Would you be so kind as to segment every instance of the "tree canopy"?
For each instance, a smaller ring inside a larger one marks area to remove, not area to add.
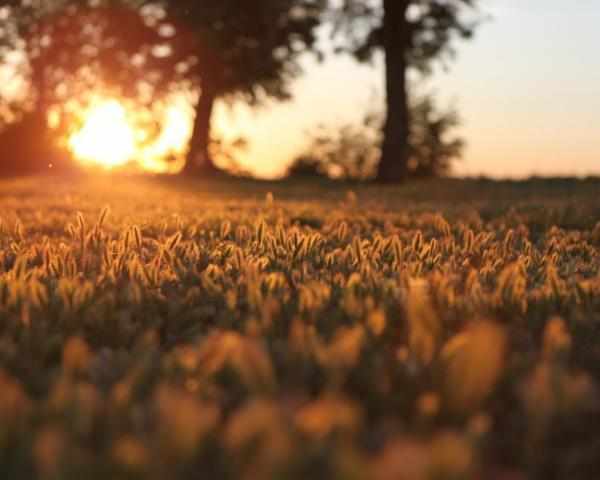
[[[403,10],[404,15],[396,20],[402,21],[402,37],[397,38],[398,42],[405,41],[405,54],[408,65],[422,72],[430,73],[433,63],[446,61],[455,55],[454,40],[458,38],[468,39],[472,37],[478,22],[476,10],[477,0],[396,0],[397,7]],[[334,9],[334,25],[336,32],[344,33],[346,39],[341,49],[354,55],[361,61],[370,61],[375,53],[385,48],[384,23],[386,11],[384,2],[379,0],[342,0],[341,5]],[[467,15],[465,10],[471,10],[471,15]]]
[[[214,101],[219,98],[241,99],[251,104],[256,104],[268,98],[283,100],[290,98],[289,82],[302,72],[300,61],[301,55],[308,51],[317,52],[317,28],[321,22],[321,15],[326,5],[325,0],[256,0],[250,3],[238,0],[163,0],[161,4],[181,29],[185,29],[193,37],[196,62],[194,72],[201,83],[202,93],[197,106],[195,126],[188,165],[190,171],[211,169],[212,165],[210,122]]]

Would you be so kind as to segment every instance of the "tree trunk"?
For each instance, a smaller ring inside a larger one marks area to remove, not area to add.
[[[385,56],[386,93],[387,115],[384,130],[384,139],[382,149],[382,155],[377,174],[377,180],[383,182],[400,182],[406,179],[408,171],[409,149],[409,115],[407,81],[407,67],[408,27],[406,18],[409,0],[384,0],[383,37]]]
[[[204,84],[202,90],[196,109],[196,113],[190,147],[183,173],[187,175],[208,175],[217,171],[210,152],[210,144],[211,122],[212,115],[216,98],[216,91],[207,84]]]

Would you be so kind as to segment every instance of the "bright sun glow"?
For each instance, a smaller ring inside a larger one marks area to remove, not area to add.
[[[87,114],[83,127],[69,138],[69,146],[77,158],[84,162],[99,164],[107,168],[111,168],[123,165],[132,159],[135,155],[136,151],[135,132],[128,121],[125,108],[117,100],[109,100],[93,106]]]
[[[82,127],[68,137],[67,143],[75,158],[82,164],[101,167],[107,169],[113,169],[126,167],[154,173],[177,173],[183,168],[190,138],[192,133],[194,109],[190,96],[183,93],[173,95],[164,102],[155,106],[156,110],[151,115],[160,126],[159,131],[152,134],[142,126],[148,124],[141,120],[148,119],[148,110],[137,110],[115,99],[96,97],[88,108],[75,110],[82,121]]]

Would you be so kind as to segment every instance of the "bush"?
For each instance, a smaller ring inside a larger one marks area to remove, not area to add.
[[[383,132],[384,114],[375,112],[367,114],[360,125],[346,124],[336,128],[330,128],[322,125],[309,134],[310,139],[306,152],[299,156],[288,170],[288,175],[293,177],[322,175],[337,179],[356,179],[365,180],[375,176],[380,156],[380,146],[383,140]],[[447,175],[451,171],[452,162],[461,156],[465,141],[452,134],[460,122],[457,112],[453,109],[439,110],[433,96],[427,95],[416,98],[410,106],[411,122],[409,144],[410,151],[409,172],[412,177],[434,177]]]

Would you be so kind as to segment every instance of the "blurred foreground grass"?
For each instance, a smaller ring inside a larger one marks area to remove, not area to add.
[[[588,479],[600,470],[600,181],[567,180],[512,182],[442,180],[398,187],[292,182],[273,183],[217,179],[204,181],[100,176],[95,178],[36,178],[0,181],[0,475],[2,479],[162,479],[166,478],[255,479]]]

